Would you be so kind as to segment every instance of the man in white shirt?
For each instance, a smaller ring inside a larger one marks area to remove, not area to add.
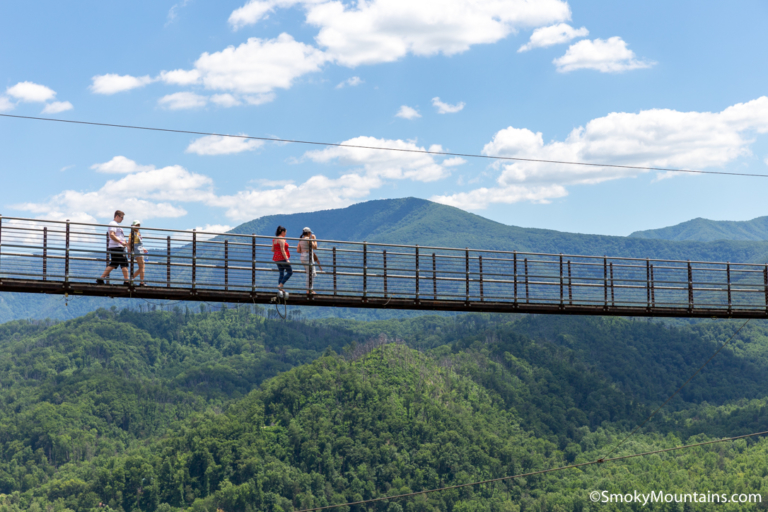
[[[108,247],[109,261],[105,271],[100,278],[96,280],[96,284],[105,284],[105,279],[108,279],[111,271],[120,266],[124,277],[124,285],[129,285],[128,264],[125,249],[127,245],[123,231],[119,225],[123,220],[125,215],[123,211],[117,210],[114,215],[113,221],[109,223],[108,234],[109,238]]]

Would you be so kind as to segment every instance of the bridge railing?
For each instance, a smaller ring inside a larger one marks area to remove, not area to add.
[[[703,309],[765,309],[768,305],[768,266],[761,264],[669,260],[485,250],[329,240],[318,239],[313,254],[320,261],[311,283],[316,294],[382,300],[407,298],[416,301],[442,301],[583,306]],[[147,251],[145,257],[145,285],[157,287],[248,292],[273,292],[277,284],[277,269],[272,260],[272,236],[201,232],[142,227],[140,231]],[[0,217],[0,279],[89,283],[100,277],[108,262],[108,225],[77,222]],[[295,275],[285,288],[298,293],[307,292],[307,270],[296,251],[297,238],[288,238]],[[139,285],[140,276],[132,277],[140,265],[136,254],[127,254],[130,286]],[[115,269],[110,276],[112,284],[123,285],[121,270]],[[127,239],[131,226],[121,226]]]

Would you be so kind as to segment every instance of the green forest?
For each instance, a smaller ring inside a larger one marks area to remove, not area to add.
[[[284,512],[408,493],[600,459],[688,379],[743,322],[659,322],[638,319],[492,315],[425,316],[375,321],[333,319],[272,318],[264,308],[250,307],[212,311],[204,306],[194,312],[185,307],[144,312],[101,309],[70,321],[14,321],[0,325],[0,512],[8,511],[259,511]],[[355,512],[664,510],[760,510],[768,508],[768,440],[757,437],[559,472],[332,510]],[[768,429],[768,324],[754,320],[657,416],[613,454],[623,456]],[[761,494],[762,504],[594,504],[588,495],[594,490],[619,493],[652,491]]]

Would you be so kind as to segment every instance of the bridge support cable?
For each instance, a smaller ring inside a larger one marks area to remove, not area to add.
[[[304,305],[444,311],[510,312],[592,315],[647,316],[707,318],[768,318],[768,267],[764,264],[672,260],[453,248],[319,239],[312,253],[321,261],[331,261],[330,268],[311,277],[315,295],[307,295],[302,278],[288,281],[289,305]],[[95,283],[108,262],[106,225],[5,217],[0,217],[0,291],[174,300],[244,303],[268,303],[274,295],[278,269],[271,260],[271,237],[252,234],[217,233],[141,227],[145,247],[149,250],[145,264],[145,286],[119,285],[123,280],[112,279],[113,285]],[[297,265],[297,275],[311,270]],[[287,239],[294,246],[299,239]]]

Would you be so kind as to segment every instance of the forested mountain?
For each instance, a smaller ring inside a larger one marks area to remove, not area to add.
[[[722,237],[716,241],[672,241],[636,233],[629,237],[578,234],[505,225],[456,208],[415,198],[370,201],[339,209],[297,214],[266,216],[233,228],[232,233],[273,236],[277,224],[286,225],[289,236],[299,236],[303,227],[310,226],[319,238],[401,244],[410,244],[537,252],[661,258],[686,260],[746,262],[768,262],[768,242],[732,239],[739,236],[739,229],[734,230],[735,235]],[[71,298],[69,307],[64,307],[62,298],[37,295],[1,294],[0,299],[0,321],[28,318],[71,319],[101,307],[128,307],[129,301],[81,297]],[[369,318],[383,318],[375,312],[360,313]],[[725,223],[719,232],[727,231]],[[354,312],[346,311],[348,317]]]
[[[708,242],[720,240],[757,241],[768,240],[768,216],[753,219],[749,221],[716,221],[700,218],[693,219],[673,226],[657,229],[638,231],[628,235],[634,238],[681,241],[699,241]]]
[[[0,510],[105,511],[288,511],[485,479],[599,458],[670,395],[741,324],[725,321],[679,327],[626,319],[484,315],[470,315],[363,322],[335,319],[308,321],[270,320],[263,310],[251,307],[213,312],[181,310],[142,313],[104,309],[64,323],[18,321],[0,325]],[[341,510],[398,511],[549,511],[623,509],[589,502],[589,491],[663,490],[761,493],[768,502],[768,440],[751,439],[548,475]],[[754,321],[654,420],[616,453],[626,454],[765,429],[768,419],[768,324]],[[711,506],[702,510],[745,510],[744,505]],[[657,504],[648,510],[673,510]]]

